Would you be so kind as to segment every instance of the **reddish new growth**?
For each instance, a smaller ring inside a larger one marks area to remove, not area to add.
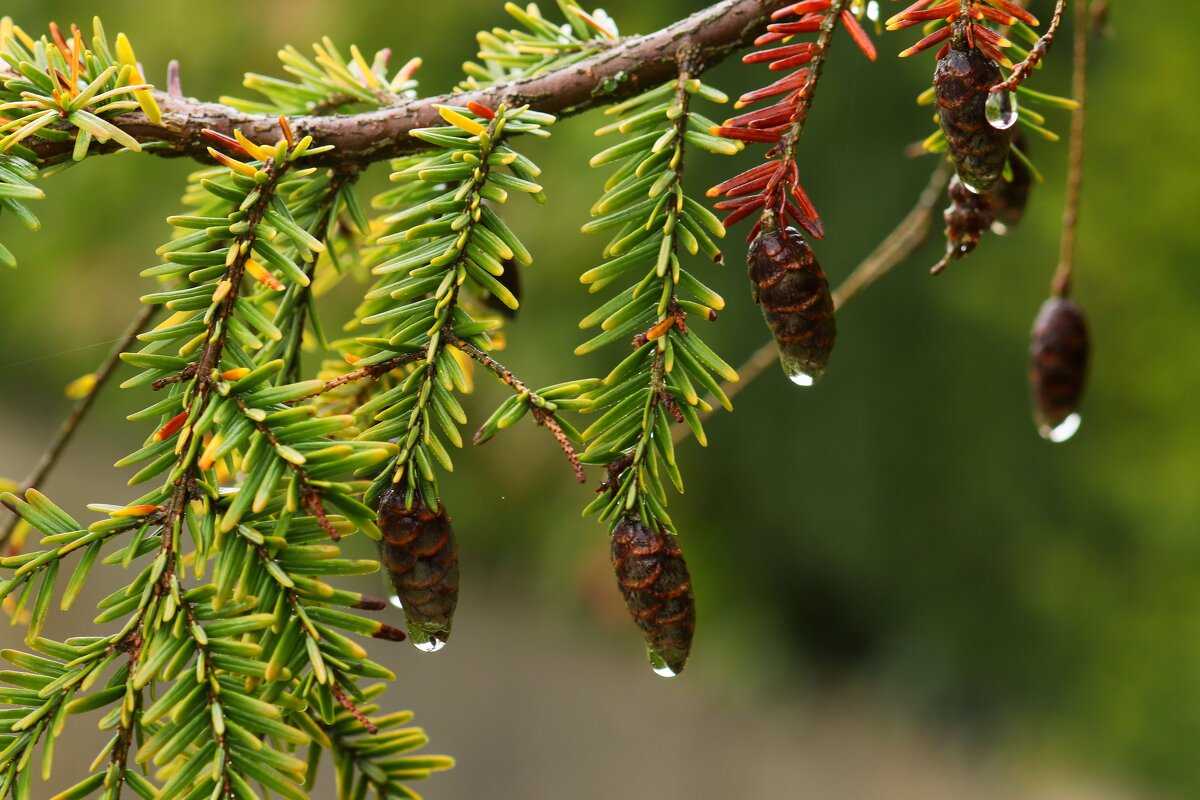
[[[965,5],[959,0],[946,0],[935,4],[935,0],[919,0],[885,22],[887,29],[893,31],[940,20],[947,23],[899,54],[904,58],[939,44],[943,45],[936,56],[941,59],[949,48],[949,40],[954,30],[954,23],[965,14],[969,20],[965,32],[969,47],[980,51],[1003,66],[1011,68],[1013,64],[1001,50],[1013,44],[983,23],[988,22],[1002,26],[1011,26],[1019,21],[1036,27],[1039,23],[1035,16],[1009,0],[970,0]]]
[[[755,46],[778,45],[743,56],[744,64],[768,63],[770,71],[789,73],[769,85],[742,95],[734,107],[740,109],[769,98],[776,98],[772,104],[734,117],[711,131],[715,134],[732,140],[772,144],[764,162],[709,190],[708,197],[724,196],[714,207],[730,212],[724,222],[727,228],[754,214],[773,212],[779,220],[791,219],[817,239],[825,234],[819,216],[800,182],[795,156],[816,84],[820,76],[833,30],[840,21],[866,56],[874,61],[877,52],[853,13],[848,10],[849,0],[810,0],[792,4],[773,13],[767,32],[756,39]],[[792,42],[798,34],[820,33],[816,42]],[[753,238],[759,229],[757,224],[748,238]]]

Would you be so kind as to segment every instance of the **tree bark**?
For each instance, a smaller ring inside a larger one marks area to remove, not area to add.
[[[333,145],[335,150],[314,157],[309,163],[340,164],[367,164],[429,148],[427,144],[408,135],[414,129],[443,124],[435,106],[441,104],[464,105],[469,99],[493,108],[502,102],[512,105],[528,104],[537,111],[566,116],[579,113],[597,105],[615,102],[675,78],[680,47],[689,45],[697,74],[751,43],[763,30],[779,0],[724,0],[656,32],[628,38],[576,64],[546,74],[499,83],[482,90],[419,99],[356,115],[302,116],[288,117],[292,129],[300,136],[311,135],[316,145]],[[228,106],[154,92],[163,114],[162,126],[152,124],[142,112],[130,112],[110,120],[143,144],[156,143],[146,151],[165,157],[184,156],[207,162],[210,141],[200,134],[204,128],[231,135],[236,128],[253,141],[274,142],[281,134],[276,116],[244,113]],[[71,157],[72,142],[38,142],[34,149],[42,163],[54,163]],[[111,143],[93,147],[94,152],[119,149]]]

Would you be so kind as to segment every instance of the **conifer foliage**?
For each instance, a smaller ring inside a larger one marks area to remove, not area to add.
[[[480,32],[478,54],[450,95],[426,97],[417,82],[419,57],[394,66],[388,50],[369,55],[322,38],[307,54],[289,45],[279,52],[284,77],[249,73],[243,86],[254,98],[223,97],[219,113],[183,97],[174,65],[163,93],[149,84],[126,36],[55,27],[36,39],[9,19],[0,20],[0,210],[34,230],[42,179],[113,150],[192,155],[204,163],[190,176],[157,263],[144,269],[146,307],[118,359],[133,371],[121,385],[145,400],[131,420],[142,442],[117,463],[139,496],[91,506],[83,522],[37,490],[45,470],[0,499],[19,519],[4,528],[0,591],[6,613],[26,625],[26,649],[0,652],[11,668],[0,672],[0,798],[37,798],[74,717],[94,711],[110,737],[85,779],[56,798],[310,798],[321,760],[331,760],[339,799],[417,797],[410,783],[452,766],[450,758],[416,753],[427,741],[408,713],[380,710],[389,671],[370,657],[366,638],[437,651],[450,638],[460,582],[458,538],[440,491],[469,420],[460,398],[488,374],[509,394],[471,437],[481,445],[526,417],[547,430],[580,483],[595,466],[603,479],[587,509],[609,528],[616,583],[659,675],[678,675],[688,661],[696,619],[692,581],[668,506],[668,486],[683,492],[677,432],[707,444],[704,417],[729,402],[740,374],[702,339],[726,301],[705,284],[728,227],[751,218],[748,275],[789,377],[808,386],[824,375],[836,332],[835,296],[808,240],[826,232],[800,180],[800,140],[838,27],[873,61],[877,52],[862,22],[878,18],[876,2],[725,0],[653,35],[624,37],[607,13],[556,0],[561,22],[535,6],[505,5],[516,26]],[[1015,226],[1037,172],[1017,146],[1013,123],[1054,138],[1015,98],[1076,109],[1072,165],[1078,169],[1082,109],[1021,85],[1052,42],[1064,5],[1040,40],[1030,11],[1007,0],[916,2],[887,24],[929,28],[911,52],[944,45],[927,101],[937,103],[940,131],[925,144],[953,161],[948,260],[976,249],[985,229]],[[579,278],[600,303],[584,320],[578,354],[614,352],[607,374],[532,388],[496,358],[534,256],[504,217],[509,202],[548,202],[522,140],[549,137],[558,117],[594,105],[608,108],[593,166],[610,172],[582,232],[604,234],[597,259]],[[1038,424],[1057,441],[1079,405],[1087,359],[1086,326],[1068,291],[1078,186],[1075,180],[1056,293],[1035,327],[1031,371]],[[699,76],[732,49],[752,44],[744,60],[784,75],[738,99],[736,116],[719,123],[706,116],[729,99]],[[99,602],[93,631],[60,641],[42,635],[52,606],[67,611],[100,568],[119,573],[121,586]],[[761,142],[767,159],[708,191],[724,221],[698,199],[684,177],[690,159],[732,155]],[[320,293],[339,282],[360,283],[361,301],[340,338],[328,336],[316,311]],[[405,616],[405,631],[381,620],[387,603],[338,581],[383,567]],[[364,204],[355,187],[368,166],[387,160],[393,185]],[[376,541],[380,560],[347,557],[340,542],[355,535]],[[75,425],[112,364],[73,389],[82,397]],[[1009,29],[1032,41],[1019,64],[1005,57]],[[325,358],[313,375],[301,355],[307,346]],[[0,262],[15,266],[14,254],[0,244]],[[1077,41],[1077,95],[1084,66]]]

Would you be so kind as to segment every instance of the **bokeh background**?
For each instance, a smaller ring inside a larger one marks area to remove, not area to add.
[[[710,421],[710,446],[680,449],[688,493],[671,504],[698,590],[700,624],[689,670],[671,682],[653,676],[612,584],[604,529],[578,515],[590,492],[575,485],[550,437],[528,424],[456,457],[457,472],[443,483],[463,548],[464,590],[453,642],[435,657],[401,645],[374,651],[400,675],[391,701],[415,710],[438,751],[458,756],[459,767],[423,788],[429,798],[631,797],[1022,798],[1174,797],[1200,794],[1200,284],[1195,157],[1197,70],[1178,33],[1200,24],[1195,4],[1172,4],[1169,17],[1140,3],[1112,3],[1112,37],[1096,44],[1077,291],[1093,325],[1094,363],[1081,432],[1064,446],[1040,441],[1030,421],[1025,384],[1027,334],[1056,262],[1066,146],[1037,142],[1034,155],[1044,173],[1022,228],[932,280],[939,236],[844,311],[831,371],[817,390],[798,390],[772,370],[738,396],[736,412]],[[69,406],[62,386],[95,366],[148,289],[136,273],[153,262],[191,163],[125,155],[96,159],[49,182],[38,236],[0,219],[0,234],[22,262],[0,280],[0,477],[23,477]],[[161,80],[169,58],[181,59],[185,93],[207,99],[239,92],[243,71],[278,72],[275,50],[328,35],[341,44],[422,56],[426,92],[452,86],[480,28],[508,22],[498,0],[171,3],[8,0],[4,10],[30,31],[102,14],[109,32],[128,32],[151,80]],[[886,33],[871,65],[840,34],[803,142],[802,171],[829,233],[817,250],[833,282],[843,278],[909,208],[933,164],[902,152],[930,131],[929,113],[912,102],[929,81],[931,58],[894,59],[914,36]],[[536,256],[504,360],[535,385],[604,371],[614,354],[575,359],[576,322],[591,306],[576,276],[597,262],[601,241],[575,234],[605,177],[587,166],[597,113],[562,121],[550,142],[523,143],[543,168],[549,206],[510,202],[509,218]],[[68,509],[133,497],[111,462],[138,444],[146,431],[122,420],[144,394],[111,390],[102,400],[47,490]],[[713,347],[736,365],[767,337],[740,267],[744,244],[732,235],[727,267],[703,271],[730,306],[707,334]],[[606,6],[628,32],[650,31],[700,7],[698,0],[612,0]],[[696,157],[687,172],[697,194],[736,169],[730,160]],[[1069,44],[1057,45],[1036,88],[1067,93]],[[708,79],[734,96],[764,75],[730,62]],[[81,771],[103,740],[77,725],[71,750]],[[470,409],[479,421],[503,395],[485,381]],[[338,326],[353,298],[330,297],[325,324]],[[52,634],[80,633],[91,615],[56,621]],[[1051,112],[1053,128],[1066,132],[1067,114]],[[385,169],[376,169],[364,188],[383,186]],[[13,647],[21,631],[3,630],[0,643]],[[1050,0],[1035,0],[1033,10],[1048,19]]]

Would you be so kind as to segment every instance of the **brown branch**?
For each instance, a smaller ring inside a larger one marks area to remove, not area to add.
[[[259,187],[260,197],[246,211],[247,232],[237,236],[231,246],[238,254],[226,267],[223,279],[230,287],[207,321],[205,343],[194,365],[192,399],[184,411],[190,413],[197,408],[202,414],[216,389],[216,370],[220,364],[228,333],[228,321],[233,315],[254,241],[258,234],[258,226],[266,212],[280,182],[289,170],[290,165],[270,160],[263,165],[267,180]],[[193,448],[183,443],[175,465],[183,472],[175,484],[165,510],[162,531],[161,552],[167,554],[168,562],[159,579],[158,592],[169,591],[169,582],[174,576],[178,557],[174,545],[189,502],[196,495],[198,466]]]
[[[95,381],[90,391],[76,402],[33,469],[22,483],[19,490],[20,494],[40,486],[52,470],[76,431],[90,410],[96,399],[120,363],[120,354],[132,346],[138,334],[146,328],[158,310],[157,306],[146,305],[133,319],[93,374]],[[8,541],[20,519],[14,514],[0,525],[0,548]]]
[[[528,103],[534,110],[559,115],[571,115],[637,94],[676,77],[679,45],[686,41],[695,45],[697,73],[713,66],[731,53],[751,43],[764,28],[778,2],[770,0],[724,0],[652,34],[630,37],[617,45],[578,62],[545,74],[501,83],[476,91],[419,99],[360,114],[327,116],[300,115],[288,120],[298,136],[312,135],[317,145],[334,145],[330,153],[310,158],[310,162],[367,164],[424,149],[428,146],[408,135],[413,129],[443,124],[435,105],[444,104],[462,105],[471,100],[493,108],[503,101],[511,105]],[[141,112],[129,112],[109,120],[142,144],[158,143],[147,151],[162,156],[185,156],[207,162],[211,160],[201,130],[208,129],[231,135],[236,128],[253,141],[274,141],[280,135],[277,116],[244,113],[228,106],[175,97],[168,93],[154,92],[164,118],[161,126],[152,124]],[[74,142],[38,141],[32,148],[45,164],[70,159]],[[95,143],[92,152],[116,149],[116,145]]]
[[[1079,209],[1082,195],[1083,169],[1086,119],[1085,112],[1087,85],[1088,38],[1090,31],[1089,3],[1084,0],[1078,0],[1076,10],[1074,40],[1073,93],[1077,106],[1073,114],[1070,136],[1067,190],[1064,213],[1060,260],[1052,282],[1052,292],[1059,297],[1066,297],[1070,294],[1076,249],[1076,239]]]
[[[299,398],[305,399],[323,394],[350,383],[366,378],[377,380],[398,367],[426,359],[428,349],[424,347],[416,351],[391,358],[381,362],[365,366],[326,381],[321,389]]]
[[[926,240],[936,207],[942,198],[951,171],[946,160],[940,160],[939,166],[933,173],[914,206],[893,230],[855,269],[833,292],[835,310],[840,310],[844,304],[855,297],[911,255]],[[772,340],[765,343],[738,368],[739,382],[726,381],[721,387],[730,400],[778,361],[777,344]],[[676,427],[672,436],[677,443],[688,437],[691,428]],[[702,420],[708,417],[719,407],[714,398],[708,398],[712,410],[701,414]]]
[[[1014,67],[1010,75],[1006,80],[991,87],[990,92],[1013,91],[1025,80],[1049,50],[1061,23],[1065,6],[1065,0],[1058,0],[1051,22],[1046,32],[1034,45],[1029,52],[1028,56]],[[1079,0],[1079,5],[1087,6],[1086,0]]]
[[[896,266],[917,248],[927,237],[936,207],[943,198],[946,186],[951,174],[950,161],[939,158],[939,165],[932,174],[914,206],[895,228],[875,249],[833,292],[834,309],[839,311],[842,306]]]
[[[849,0],[834,0],[826,12],[820,26],[820,31],[816,44],[816,53],[808,65],[809,76],[801,92],[793,117],[793,122],[785,140],[786,144],[782,154],[785,160],[790,161],[795,159],[796,149],[803,134],[811,106],[815,97],[816,89],[828,60],[829,48],[843,12],[849,5]]]
[[[189,381],[195,376],[196,364],[188,364],[188,365],[178,373],[155,380],[151,385],[153,391],[158,391],[169,385]]]
[[[346,695],[345,691],[335,682],[329,686],[330,692],[340,705],[356,719],[369,734],[374,735],[378,733],[378,728],[357,706],[350,697]]]

